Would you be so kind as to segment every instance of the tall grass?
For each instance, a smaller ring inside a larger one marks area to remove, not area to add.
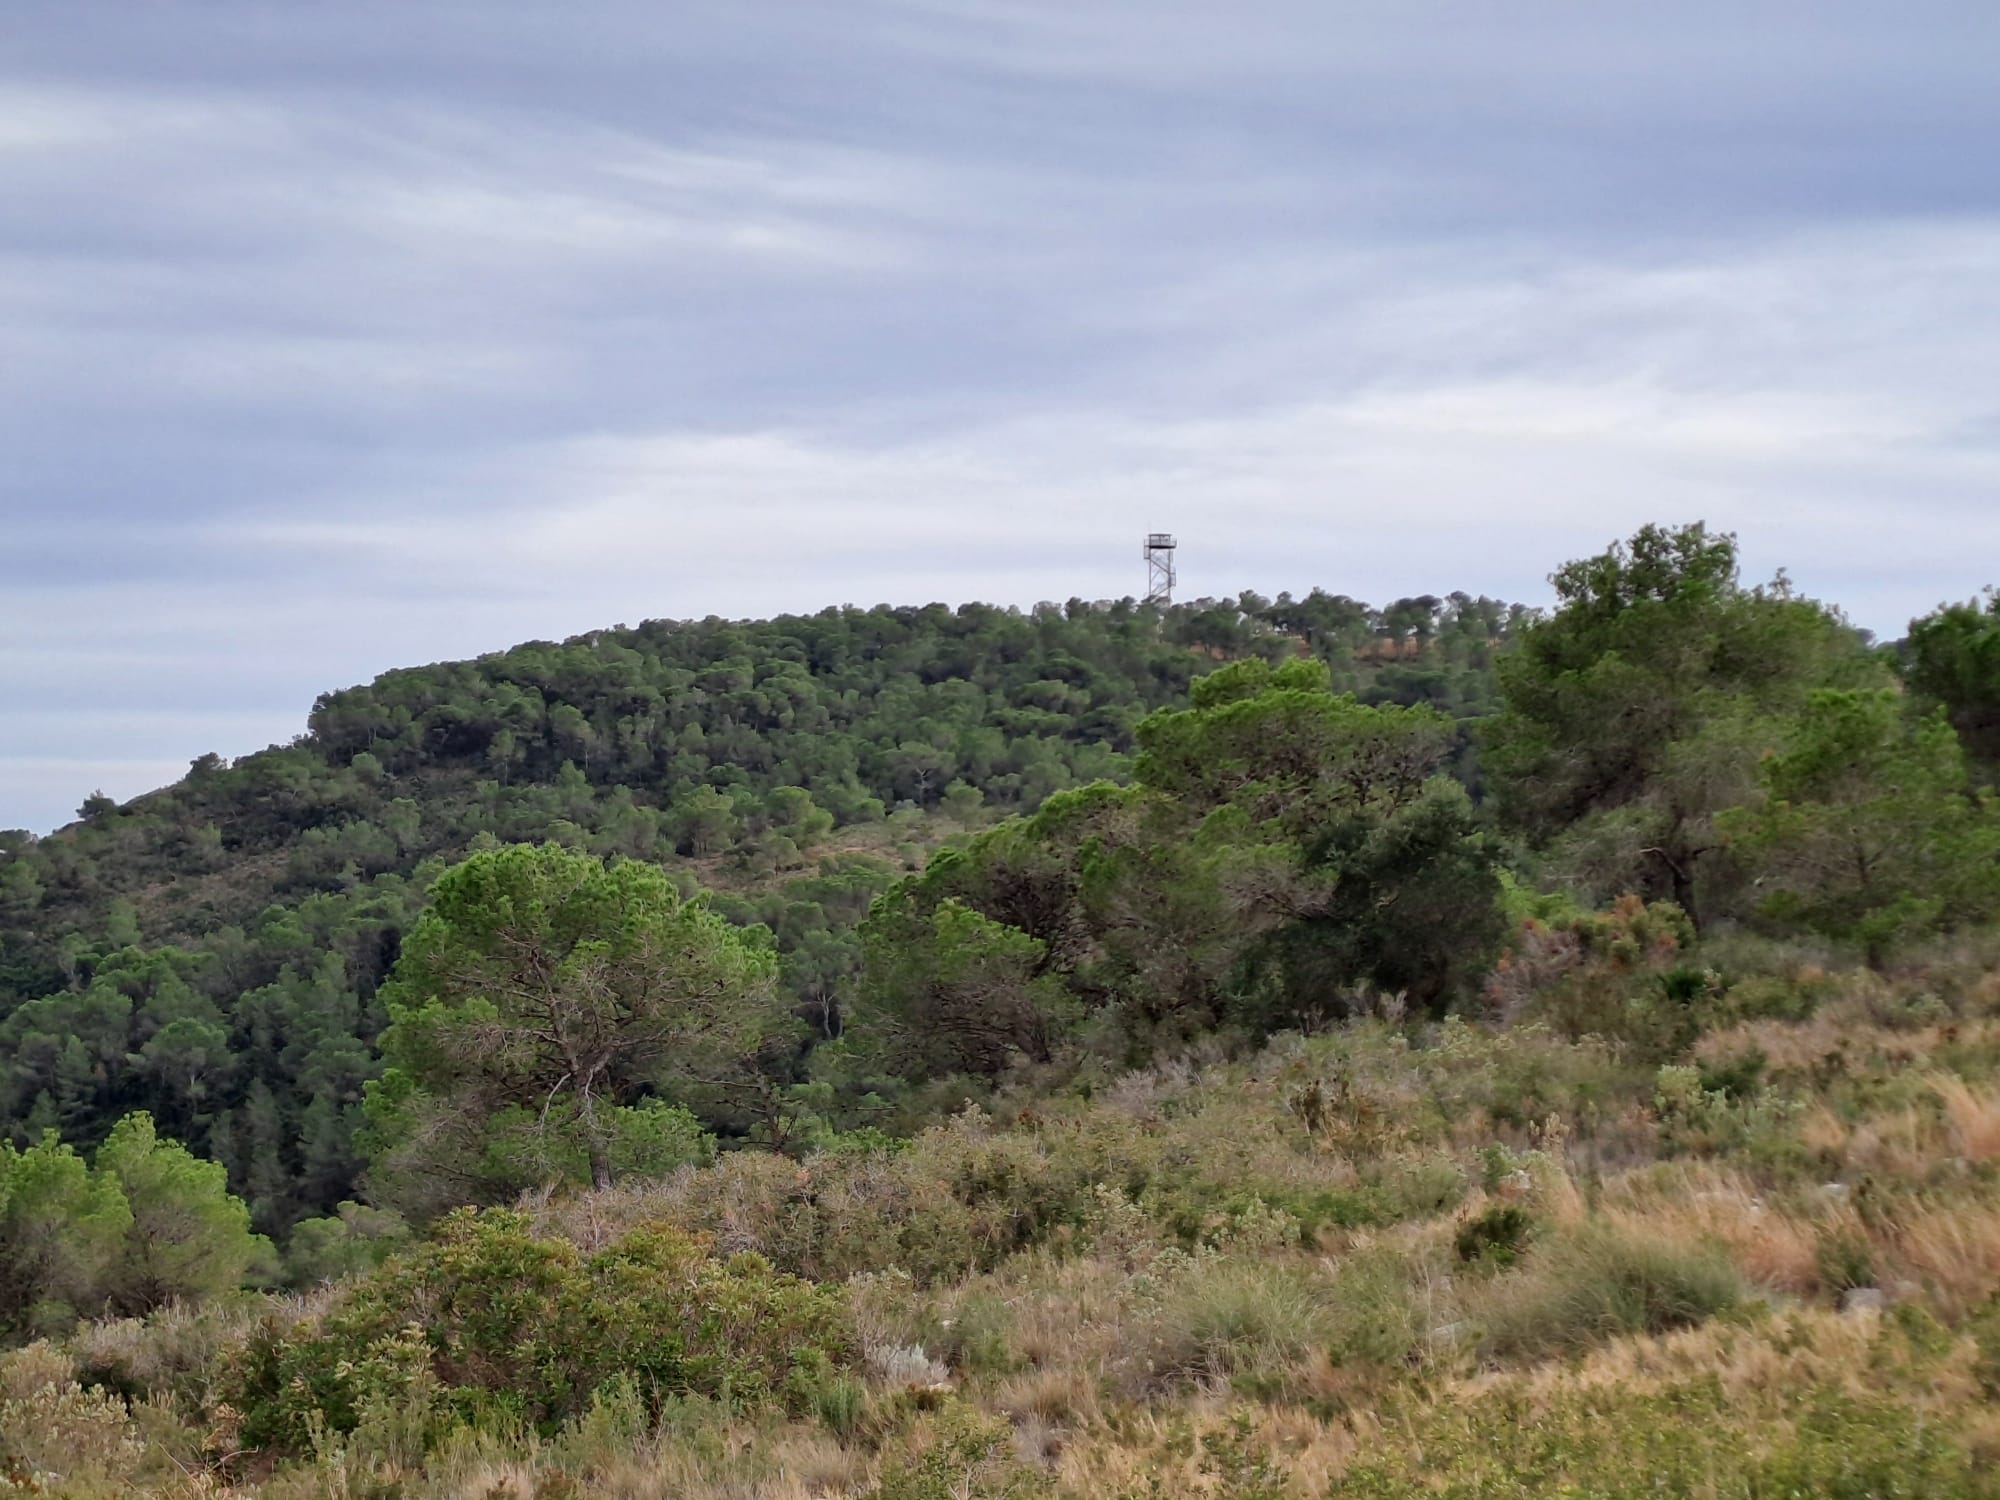
[[[1485,1351],[1498,1359],[1521,1360],[1573,1354],[1620,1336],[1663,1333],[1697,1324],[1736,1305],[1743,1295],[1743,1281],[1728,1260],[1713,1250],[1642,1238],[1598,1222],[1569,1230],[1532,1253],[1522,1270],[1489,1283],[1478,1309]]]

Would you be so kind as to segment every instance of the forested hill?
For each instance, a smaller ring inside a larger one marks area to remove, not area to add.
[[[792,994],[829,1024],[857,957],[851,931],[877,893],[940,841],[1080,782],[1123,777],[1139,719],[1182,700],[1193,677],[1227,659],[1317,656],[1364,702],[1429,703],[1464,721],[1491,710],[1494,654],[1523,612],[1466,594],[1400,600],[1381,610],[1317,592],[1305,598],[1206,600],[1158,611],[1129,601],[1018,611],[987,606],[843,609],[761,622],[654,622],[407,671],[320,698],[298,740],[233,761],[205,755],[181,782],[122,806],[92,795],[78,823],[46,838],[0,833],[0,1128],[21,1142],[50,1127],[88,1148],[129,1110],[149,1109],[163,1131],[224,1162],[264,1228],[277,1229],[353,1194],[362,1085],[378,1070],[376,993],[436,872],[480,843],[548,840],[665,863],[684,884],[712,887],[730,917],[772,926]]]
[[[1413,600],[1376,613],[1340,600],[846,612],[757,624],[655,624],[390,676],[320,701],[300,741],[187,779],[0,858],[9,983],[0,1013],[0,1469],[42,1494],[847,1494],[879,1500],[1488,1495],[1915,1495],[1994,1500],[2000,1322],[2000,600],[1944,606],[1884,651],[1826,604],[1741,577],[1734,537],[1654,525],[1551,574],[1556,606],[1531,620],[1486,602]],[[1686,1457],[1690,1412],[1716,1440]]]

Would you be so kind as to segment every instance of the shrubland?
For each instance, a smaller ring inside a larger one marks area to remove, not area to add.
[[[1988,609],[1942,610],[1894,657],[1782,584],[1744,588],[1727,537],[1655,528],[1557,574],[1559,605],[1499,654],[1500,701],[1473,727],[1416,698],[1352,696],[1327,652],[1242,652],[1131,726],[1118,779],[1057,790],[1001,822],[969,822],[862,902],[829,871],[810,899],[700,895],[655,862],[558,840],[481,848],[428,878],[425,913],[397,926],[353,1088],[354,1197],[266,1242],[224,1176],[142,1114],[66,1145],[61,1121],[5,1159],[0,1201],[11,1351],[0,1355],[0,1461],[23,1493],[1094,1500],[1464,1496],[1996,1496],[2000,1485],[2000,826],[1981,760]],[[107,989],[196,1011],[198,962],[137,946],[54,997],[121,1016]],[[814,1028],[787,973],[803,907],[841,908],[848,945]]]
[[[1527,1001],[1511,1022],[1364,1015],[1229,1056],[1196,1054],[1047,1087],[1016,1081],[906,1139],[835,1142],[797,1158],[743,1150],[657,1177],[453,1213],[375,1268],[300,1294],[186,1302],[23,1348],[0,1362],[0,1439],[48,1492],[802,1495],[1269,1496],[1472,1494],[1986,1495],[2000,1442],[2000,994],[1981,938],[1921,950],[1888,976],[1738,941],[1693,1009],[1690,1038],[1659,1063]],[[1608,968],[1593,983],[1606,1010],[1653,1001],[1668,956]]]

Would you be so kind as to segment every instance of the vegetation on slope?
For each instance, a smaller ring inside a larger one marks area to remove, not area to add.
[[[625,856],[585,821],[533,843],[473,829],[459,859],[413,870],[366,996],[321,958],[322,1004],[228,1015],[202,990],[219,951],[131,944],[75,962],[61,989],[17,1004],[73,1080],[104,1080],[121,1024],[216,1026],[224,1053],[353,1048],[349,1149],[369,1197],[292,1229],[288,1295],[222,1176],[133,1115],[79,1152],[51,1133],[3,1164],[0,1301],[23,1348],[0,1358],[0,1446],[15,1486],[45,1493],[989,1497],[1695,1495],[2000,1495],[2000,811],[1960,733],[1978,722],[1986,611],[1951,609],[1916,627],[1899,666],[1821,605],[1739,580],[1731,541],[1658,527],[1557,574],[1559,605],[1500,654],[1496,711],[1473,727],[1398,687],[1346,696],[1337,651],[1262,600],[1216,613],[1223,663],[1128,725],[1114,781],[1044,789],[1006,821],[911,807],[959,829],[944,852],[865,882],[836,862],[797,896],[745,851]],[[453,786],[508,726],[437,739],[404,689],[344,705],[351,738],[318,763]],[[824,835],[840,781],[760,791]],[[815,1009],[788,968],[817,932],[840,948]],[[667,857],[738,886],[712,903]],[[657,783],[667,807],[723,787]],[[291,1192],[306,1152],[266,1168]]]
[[[88,1149],[133,1109],[227,1169],[264,1231],[277,1234],[358,1194],[363,1086],[383,1068],[377,1040],[388,1019],[379,992],[440,871],[475,848],[538,841],[664,865],[685,891],[708,887],[730,920],[773,929],[785,990],[814,1035],[833,1036],[859,966],[858,923],[872,899],[942,840],[1085,782],[1128,774],[1136,724],[1221,659],[1317,657],[1340,685],[1373,702],[1426,702],[1464,722],[1491,706],[1493,653],[1521,612],[1480,598],[1402,600],[1382,611],[1316,593],[1304,599],[1202,601],[1161,612],[1131,604],[842,610],[762,622],[659,622],[388,675],[320,699],[300,740],[229,763],[203,756],[180,783],[121,808],[92,796],[79,823],[47,839],[0,833],[0,1127],[25,1146],[50,1128]],[[717,1113],[710,1125],[743,1134],[772,1111]],[[791,1084],[797,1071],[773,1054],[773,1080]]]
[[[1628,907],[1595,950],[1504,1028],[1368,1016],[1226,1060],[1185,1057],[1052,1094],[1013,1090],[896,1144],[852,1145],[799,1160],[743,1151],[657,1179],[448,1219],[422,1243],[330,1290],[276,1302],[211,1299],[34,1346],[0,1362],[0,1440],[55,1493],[156,1493],[191,1484],[177,1465],[272,1496],[317,1494],[1019,1497],[1548,1495],[1989,1495],[2000,1442],[2000,1000],[1990,943],[1936,946],[1888,979],[1779,944],[1639,940],[1656,914]],[[1580,1013],[1611,1016],[1623,1037],[1659,1036],[1662,1005],[1684,1014],[1671,1049],[1572,1029]]]

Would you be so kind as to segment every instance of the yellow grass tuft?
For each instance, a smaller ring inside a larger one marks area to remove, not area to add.
[[[1665,1177],[1654,1176],[1646,1201],[1606,1207],[1606,1220],[1635,1238],[1692,1247],[1707,1243],[1719,1244],[1748,1281],[1767,1290],[1807,1296],[1821,1289],[1815,1226],[1767,1204],[1747,1177],[1727,1169],[1690,1164]]]
[[[2000,1090],[1976,1089],[1957,1076],[1947,1074],[1931,1079],[1930,1086],[1942,1103],[1959,1154],[1974,1162],[1985,1162],[2000,1158]]]
[[[2000,1207],[1950,1206],[1921,1213],[1890,1233],[1891,1252],[1900,1267],[1925,1283],[1939,1309],[1954,1319],[1966,1315],[2000,1290]]]

